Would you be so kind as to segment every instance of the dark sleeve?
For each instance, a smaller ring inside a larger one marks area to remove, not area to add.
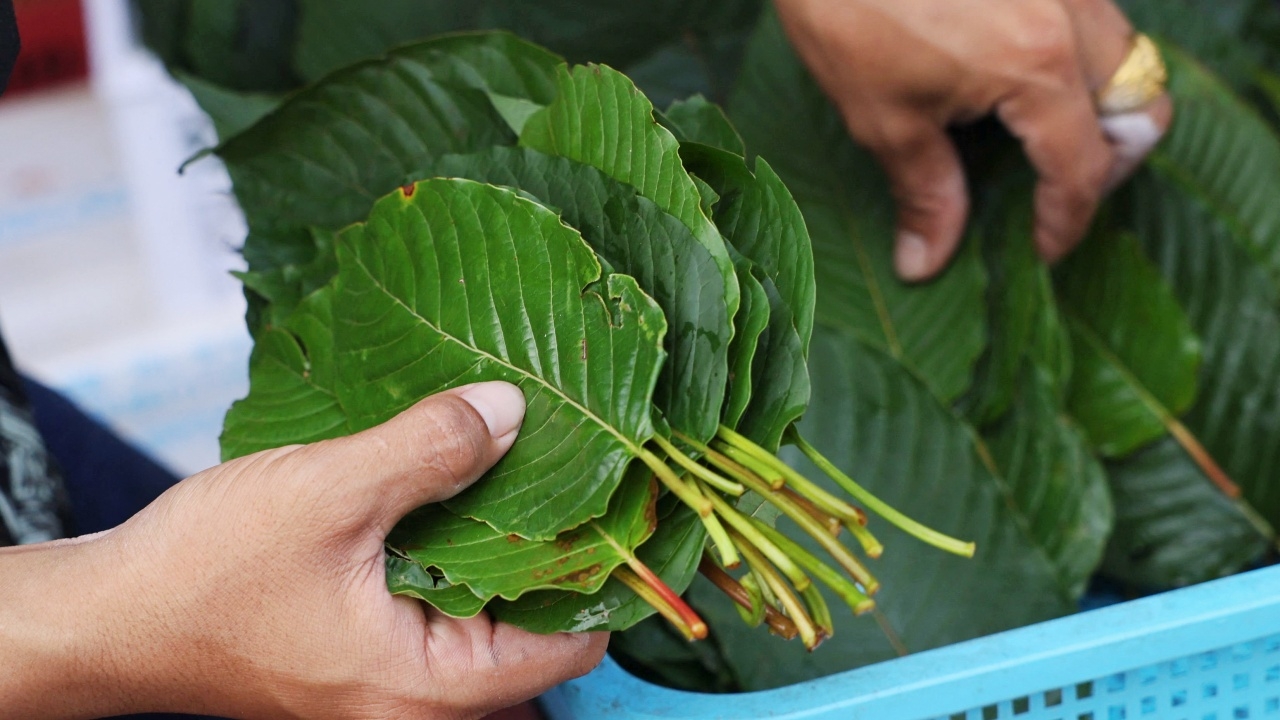
[[[47,541],[63,537],[67,527],[69,508],[60,472],[48,453],[29,409],[21,380],[10,361],[2,340],[0,340],[0,546]]]
[[[4,92],[15,64],[20,47],[18,31],[12,0],[0,0],[0,95]]]

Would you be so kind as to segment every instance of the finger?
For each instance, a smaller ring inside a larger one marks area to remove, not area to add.
[[[1106,86],[1125,60],[1133,46],[1133,27],[1120,9],[1111,0],[1063,0],[1069,14],[1080,53],[1080,66],[1089,89],[1094,95]],[[1172,103],[1165,94],[1145,107],[1130,112],[1100,117],[1099,123],[1114,153],[1114,163],[1104,185],[1104,192],[1109,192],[1131,175],[1155,146],[1168,128],[1172,118]]]
[[[1165,93],[1143,109],[1133,112],[1101,117],[1100,124],[1115,154],[1115,160],[1104,189],[1108,193],[1130,176],[1160,141],[1172,121],[1173,105],[1169,96]]]
[[[1025,151],[1039,178],[1035,193],[1035,243],[1040,256],[1050,263],[1058,260],[1077,244],[1083,236],[1096,209],[1113,162],[1113,152],[1106,142],[1094,111],[1092,100],[1077,72],[1055,87],[1037,86],[1007,100],[997,107],[997,114],[1009,130],[1021,140]]]
[[[584,675],[599,664],[607,648],[609,634],[603,632],[579,633],[535,634],[501,622],[494,622],[484,613],[470,619],[456,619],[436,614],[429,620],[427,633],[429,670],[440,702],[452,704],[460,710],[487,711],[512,705],[534,697],[560,683]]]
[[[506,382],[484,382],[456,388],[426,398],[385,423],[352,436],[309,446],[307,461],[318,476],[342,479],[344,499],[365,510],[363,515],[386,530],[413,508],[452,497],[479,478],[512,446],[524,416],[525,402],[521,389]]]
[[[1129,53],[1134,30],[1122,11],[1111,0],[1062,0],[1070,18],[1076,45],[1079,49],[1079,65],[1090,93],[1096,93],[1106,85]]]
[[[942,127],[921,116],[901,117],[892,124],[892,131],[882,133],[872,149],[887,173],[896,203],[897,213],[894,258],[896,271],[903,280],[914,282],[928,279],[942,270],[955,252],[961,238],[968,209],[968,199],[962,166],[956,149]]]

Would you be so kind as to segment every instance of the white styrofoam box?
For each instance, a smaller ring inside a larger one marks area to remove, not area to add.
[[[236,251],[246,232],[225,171],[213,157],[192,164],[179,176],[181,163],[216,140],[211,125],[189,95],[136,41],[126,0],[85,0],[91,67],[91,83],[17,97],[0,104],[0,325],[17,363],[27,372],[59,389],[177,471],[186,474],[216,463],[220,418],[232,401],[246,393],[249,341],[243,326],[244,303],[239,284],[228,272],[243,265]]]

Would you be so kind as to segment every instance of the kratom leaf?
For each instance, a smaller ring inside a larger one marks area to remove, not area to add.
[[[366,217],[375,199],[404,183],[406,178],[441,154],[476,151],[500,144],[514,144],[515,136],[489,99],[488,91],[539,101],[549,100],[551,69],[560,61],[554,55],[505,34],[450,36],[403,48],[383,59],[350,67],[295,95],[253,127],[222,144],[216,151],[227,165],[251,229],[261,225],[319,226],[334,230]]]
[[[265,305],[258,323],[251,323],[251,329],[257,334],[259,325],[273,326],[287,323],[287,319],[302,299],[328,284],[337,272],[336,258],[333,249],[335,232],[311,226],[307,229],[293,232],[282,231],[279,236],[266,240],[272,231],[259,231],[251,247],[281,250],[268,260],[249,259],[250,265],[261,269],[235,273],[246,288],[263,300]],[[294,238],[308,240],[295,245]]]
[[[645,466],[634,464],[612,498],[607,515],[564,531],[551,540],[535,541],[499,532],[485,523],[458,517],[438,505],[428,505],[414,511],[397,523],[386,543],[421,566],[438,569],[450,585],[465,585],[474,596],[486,601],[496,596],[514,600],[530,590],[561,589],[582,593],[596,593],[614,568],[626,561],[624,553],[630,553],[654,531],[656,520],[654,505],[658,487]]]
[[[709,184],[720,196],[714,219],[724,238],[736,249],[761,268],[774,284],[788,308],[806,356],[812,331],[815,297],[814,263],[811,244],[802,213],[782,181],[763,158],[755,158],[753,172],[742,157],[707,146],[691,145],[682,148],[681,154],[689,171]]]
[[[710,102],[700,94],[672,102],[662,114],[674,127],[673,131],[681,142],[692,142],[720,149],[740,156],[745,154],[745,147],[741,138],[719,106]]]
[[[386,571],[388,590],[393,594],[410,596],[427,602],[448,615],[461,618],[473,617],[484,608],[485,602],[464,585],[451,585],[445,580],[431,576],[423,567],[414,561],[388,554],[386,558]]]
[[[799,209],[763,159],[757,159],[758,176],[751,173],[742,157],[704,145],[687,144],[680,150],[690,171],[710,184],[719,197],[714,214],[716,225],[734,252],[740,252],[763,272],[760,282],[769,306],[767,325],[757,341],[751,365],[751,396],[745,411],[735,425],[725,422],[770,451],[776,450],[786,429],[802,415],[809,401],[810,386],[807,368],[803,362],[812,328],[814,297],[813,262],[807,233]]]
[[[233,404],[226,417],[220,441],[223,461],[262,450],[298,443],[307,443],[349,434],[352,430],[336,396],[337,377],[333,362],[334,354],[332,288],[323,288],[305,298],[282,327],[268,329],[258,335],[249,365],[250,390],[247,397]]]
[[[562,156],[599,168],[613,178],[632,185],[664,211],[680,219],[715,260],[721,275],[724,300],[731,319],[739,307],[739,290],[732,263],[719,232],[702,210],[700,194],[682,165],[677,140],[653,118],[653,106],[623,74],[604,66],[576,66],[572,70],[562,67],[556,71],[557,99],[526,122],[519,143],[549,154]]]
[[[456,514],[484,520],[500,532],[544,541],[603,513],[628,464],[654,432],[650,401],[663,356],[661,345],[666,325],[660,309],[625,275],[600,276],[600,264],[577,232],[563,225],[555,214],[509,191],[465,180],[426,180],[380,200],[367,221],[340,234],[335,336],[339,371],[338,396],[354,431],[380,424],[427,395],[472,381],[502,379],[522,387],[528,404],[520,442],[478,483],[445,504]]]
[[[1167,588],[1201,582],[1243,570],[1266,551],[1269,538],[1242,512],[1241,507],[1207,482],[1202,473],[1173,439],[1166,438],[1124,460],[1108,466],[1116,513],[1116,523],[1101,571],[1106,575],[1143,588]]]
[[[741,292],[740,308],[734,319],[735,329],[729,349],[730,366],[729,371],[728,392],[721,416],[721,422],[730,427],[737,428],[751,400],[753,392],[752,377],[760,337],[769,324],[769,297],[761,282],[767,279],[757,266],[730,247],[733,254]]]
[[[598,592],[590,595],[558,590],[542,590],[529,593],[514,601],[497,600],[488,607],[495,618],[534,632],[549,632],[624,629],[653,614],[654,610],[617,579],[609,578]],[[658,503],[657,530],[637,549],[636,556],[678,593],[684,592],[692,580],[703,548],[705,535],[702,525],[693,511],[668,494]]]
[[[808,367],[805,362],[805,350],[786,302],[768,277],[760,279],[769,303],[769,322],[759,338],[752,364],[752,396],[747,408],[737,426],[739,432],[770,452],[776,452],[785,431],[804,414],[810,400],[811,386]]]
[[[559,211],[565,222],[576,229],[613,271],[629,275],[661,306],[670,327],[664,344],[668,354],[653,399],[670,423],[686,432],[713,433],[719,421],[728,374],[728,354],[732,330],[720,283],[707,281],[718,276],[716,261],[695,239],[687,227],[629,186],[609,177],[593,167],[561,157],[549,156],[527,148],[496,148],[478,155],[445,157],[429,174],[463,178],[519,188]]]
[[[847,333],[818,326],[814,334],[809,364],[816,385],[821,387],[799,428],[824,454],[891,505],[941,531],[977,542],[977,555],[971,560],[940,553],[872,517],[870,527],[888,547],[884,557],[868,566],[883,584],[876,601],[886,620],[910,651],[918,651],[1069,613],[1075,608],[1056,566],[1029,533],[1037,518],[1022,513],[1009,487],[980,460],[974,432],[938,402],[926,386],[898,362]],[[895,652],[873,619],[833,611],[837,632],[816,653],[747,628],[719,593],[697,582],[692,595],[744,689],[758,689],[794,683],[894,657]],[[791,534],[791,525],[783,521],[778,527]],[[841,607],[832,596],[831,608]]]
[[[1113,524],[1114,512],[1104,469],[1092,453],[1088,438],[1064,412],[1051,375],[1027,362],[1019,376],[1010,412],[984,436],[993,460],[1010,489],[1017,507],[1026,515],[1035,546],[1043,548],[1056,567],[1059,580],[1073,598],[1080,598],[1098,565]]]
[[[990,341],[975,370],[974,382],[968,394],[958,402],[958,407],[969,420],[981,428],[1000,419],[1012,404],[1024,366],[1029,361],[1052,378],[1057,395],[1061,396],[1070,374],[1070,349],[1056,303],[1048,269],[1037,255],[1032,238],[1033,225],[1029,170],[1020,163],[1017,168],[1002,170],[1001,176],[979,202],[969,229],[969,240],[981,246],[989,281],[987,292]]]
[[[174,75],[190,92],[201,109],[209,115],[219,139],[226,139],[248,128],[280,104],[282,96],[274,94],[256,93],[232,90],[215,84],[196,75],[175,69]]]
[[[751,152],[767,159],[801,207],[812,240],[817,283],[816,322],[849,330],[899,359],[921,375],[945,403],[958,398],[969,386],[974,365],[985,345],[985,273],[975,248],[963,248],[941,277],[923,286],[908,286],[897,279],[892,264],[894,230],[893,205],[884,176],[868,154],[854,146],[841,119],[793,53],[775,17],[763,21],[751,43],[739,83],[729,107],[731,117]]]
[[[1217,213],[1217,207],[1181,184],[1167,180],[1153,167],[1139,175],[1124,196],[1119,220],[1137,233],[1202,339],[1203,360],[1198,397],[1182,421],[1233,481],[1239,484],[1245,500],[1273,525],[1280,521],[1280,456],[1274,439],[1280,435],[1280,356],[1280,292],[1270,274],[1255,262],[1238,236],[1240,227]]]
[[[1275,201],[1275,190],[1280,187],[1280,139],[1256,111],[1184,53],[1165,45],[1162,49],[1169,67],[1169,91],[1174,100],[1176,121],[1162,143],[1149,156],[1148,164],[1156,173],[1212,209],[1217,219],[1232,226],[1232,239],[1247,248],[1254,260],[1269,272],[1273,282],[1280,282],[1280,206]]]
[[[1121,457],[1169,432],[1177,417],[1194,402],[1201,356],[1199,341],[1170,290],[1132,235],[1098,232],[1081,244],[1057,273],[1057,285],[1072,336],[1074,374],[1068,388],[1067,407],[1101,453],[1109,457]]]

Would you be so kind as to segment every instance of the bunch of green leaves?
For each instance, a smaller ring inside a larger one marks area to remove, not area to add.
[[[699,99],[676,103],[662,116],[625,75],[601,65],[570,65],[543,49],[502,33],[442,36],[348,68],[308,87],[213,151],[226,163],[250,227],[243,281],[253,300],[250,394],[229,411],[222,439],[225,457],[351,433],[381,423],[428,394],[478,380],[504,379],[523,388],[528,406],[524,429],[510,452],[475,486],[441,505],[425,507],[405,518],[388,538],[390,586],[456,616],[488,609],[498,617],[537,631],[625,629],[656,609],[685,636],[701,637],[706,626],[679,597],[700,565],[741,608],[748,619],[813,647],[833,633],[831,613],[810,574],[856,613],[869,610],[880,583],[835,535],[845,527],[872,558],[881,551],[860,510],[800,475],[772,455],[786,437],[825,463],[793,428],[809,403],[808,351],[815,305],[812,252],[800,210],[767,162],[745,160],[741,141],[718,108]],[[825,469],[857,499],[927,542],[967,555],[973,548],[911,522],[827,463]],[[847,579],[765,522],[785,514],[849,575]],[[703,556],[704,531],[720,559]],[[750,570],[735,579],[721,568]]]
[[[946,273],[927,285],[903,285],[891,270],[893,202],[876,163],[847,138],[843,123],[788,46],[773,16],[762,16],[742,53],[754,5],[719,14],[696,2],[675,22],[654,3],[607,4],[592,12],[536,3],[545,22],[519,27],[577,60],[615,62],[653,96],[682,97],[693,88],[726,100],[737,134],[700,98],[678,103],[657,117],[681,140],[680,161],[694,179],[701,210],[725,240],[739,290],[720,420],[742,421],[763,363],[740,364],[772,343],[774,318],[750,310],[790,300],[814,393],[798,429],[809,441],[781,455],[808,475],[829,457],[834,475],[855,474],[867,489],[940,530],[979,542],[973,561],[943,555],[874,524],[893,558],[879,570],[878,624],[833,614],[835,635],[815,654],[747,632],[711,582],[673,574],[645,549],[656,546],[668,522],[635,551],[677,590],[692,581],[688,596],[711,626],[710,644],[671,643],[670,628],[648,620],[616,638],[612,648],[630,668],[670,683],[717,689],[768,688],[1072,612],[1092,576],[1101,573],[1139,590],[1183,585],[1239,571],[1265,557],[1280,519],[1280,457],[1272,450],[1280,427],[1280,249],[1274,198],[1280,196],[1278,30],[1280,14],[1272,0],[1185,1],[1122,0],[1134,23],[1163,39],[1176,123],[1143,170],[1113,197],[1075,257],[1052,271],[1037,262],[1030,241],[1030,172],[999,133],[964,133],[975,209],[964,248]],[[281,106],[256,144],[237,138],[221,147],[251,224],[246,250],[257,378],[287,396],[291,376],[308,373],[306,348],[329,341],[334,304],[300,302],[338,276],[335,232],[367,216],[375,198],[410,180],[442,173],[516,188],[567,218],[600,193],[554,179],[572,199],[553,199],[529,183],[529,151],[560,154],[522,140],[529,117],[558,96],[553,82],[528,58],[494,74],[505,48],[490,54],[483,68],[431,69],[447,92],[430,85],[413,121],[367,133],[360,128],[389,99],[401,103],[404,89],[433,60],[392,53],[395,79],[332,85],[326,101]],[[293,3],[299,18],[288,32],[290,87],[430,32],[507,22],[501,19],[409,20],[399,4],[356,10],[318,1]],[[784,180],[812,241],[816,295],[809,335],[804,310],[734,232],[758,222],[742,212],[758,203],[722,183],[746,175]],[[189,68],[184,77],[227,138],[277,106],[279,96],[241,93],[284,88],[235,84]],[[538,590],[514,617],[582,612],[553,591]],[[268,327],[292,334],[292,364],[259,362]],[[592,32],[615,22],[636,32],[615,48],[591,46]],[[251,158],[274,148],[301,163],[288,174]],[[687,518],[686,558],[671,565],[695,565],[703,526]],[[595,217],[600,227],[634,221],[638,212],[617,205]],[[627,592],[610,580],[597,595],[606,614]],[[397,558],[388,577],[423,578],[423,570]],[[783,521],[778,531],[813,551],[817,542]],[[311,437],[351,431],[335,413]],[[738,506],[765,520],[773,515],[748,493]],[[656,506],[660,518],[687,510],[668,496]],[[324,85],[369,69],[357,64],[326,78]],[[642,280],[641,274],[606,261],[602,274],[620,271]],[[569,221],[601,256],[589,227]],[[427,572],[436,592],[460,592]],[[487,164],[444,156],[487,153]],[[801,377],[795,362],[770,375]],[[328,130],[294,136],[306,121]]]

